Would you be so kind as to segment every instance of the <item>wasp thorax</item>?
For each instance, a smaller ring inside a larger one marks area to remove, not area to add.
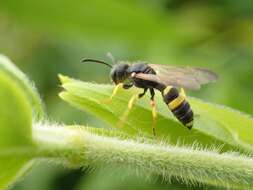
[[[112,69],[110,74],[111,78],[115,84],[118,84],[122,82],[128,78],[129,77],[129,73],[128,71],[129,65],[127,64],[122,64],[124,63],[116,65],[112,68]]]

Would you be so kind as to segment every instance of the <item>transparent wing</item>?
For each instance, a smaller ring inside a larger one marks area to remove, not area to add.
[[[156,74],[157,75],[138,73],[135,77],[145,80],[147,80],[161,83],[167,86],[171,85],[173,86],[186,88],[187,89],[196,90],[200,89],[201,85],[216,81],[218,77],[215,73],[209,70],[201,68],[187,67],[180,67],[163,65],[149,64],[149,66],[153,68],[155,70]]]

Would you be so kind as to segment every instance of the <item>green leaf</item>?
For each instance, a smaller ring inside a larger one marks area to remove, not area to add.
[[[34,120],[38,120],[43,119],[44,115],[44,111],[41,99],[37,90],[32,82],[30,82],[26,75],[15,66],[8,58],[3,55],[0,54],[0,70],[1,70],[8,74],[8,76],[12,78],[13,82],[17,83],[21,89],[22,89],[26,96],[33,110],[33,118]]]
[[[1,172],[0,181],[0,189],[6,187],[12,180],[16,178],[20,170],[29,159],[25,157],[13,157],[11,153],[15,154],[20,151],[27,148],[27,146],[30,147],[32,143],[31,138],[32,112],[31,108],[24,93],[14,81],[7,75],[0,70],[0,100],[1,104],[0,115],[0,132],[1,136],[0,141],[0,174]],[[10,154],[12,156],[7,156]]]
[[[0,126],[0,132],[1,136],[0,141],[0,190],[6,187],[16,180],[29,168],[31,155],[29,155],[34,148],[34,144],[32,138],[32,120],[42,118],[43,113],[40,100],[34,87],[32,86],[23,73],[16,68],[6,57],[0,55]]]
[[[221,149],[222,151],[235,150],[245,151],[252,153],[253,147],[253,141],[251,137],[253,134],[253,120],[250,116],[223,106],[208,103],[198,99],[189,97],[188,99],[195,113],[195,120],[194,127],[190,130],[180,124],[171,113],[167,106],[163,103],[160,92],[156,92],[156,99],[158,114],[158,119],[156,128],[157,134],[157,138],[169,141],[172,144],[182,144],[191,146],[197,144],[198,146]],[[60,97],[72,105],[82,110],[93,114],[97,117],[104,121],[111,127],[116,127],[119,120],[127,107],[127,103],[132,96],[141,92],[142,90],[134,88],[130,90],[121,89],[117,95],[113,99],[111,103],[102,103],[102,100],[108,98],[111,94],[114,86],[106,85],[101,85],[79,81],[60,75],[60,78],[64,91],[60,93]],[[152,137],[152,129],[151,131],[152,120],[148,95],[136,102],[125,123],[123,128],[119,129],[131,135],[138,135]]]

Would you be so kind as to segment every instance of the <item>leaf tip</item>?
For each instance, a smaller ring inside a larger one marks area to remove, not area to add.
[[[66,93],[67,92],[63,91],[58,94],[61,99],[65,100]]]
[[[72,80],[70,78],[64,75],[60,74],[58,74],[58,77],[62,85],[63,84],[70,82]]]
[[[0,55],[0,62],[10,62],[9,57],[8,59],[5,55],[1,54]]]

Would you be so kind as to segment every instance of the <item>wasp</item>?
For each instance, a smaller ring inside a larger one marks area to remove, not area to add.
[[[123,115],[123,122],[133,106],[134,102],[145,95],[148,90],[151,96],[150,101],[152,108],[153,123],[152,128],[154,136],[155,134],[155,126],[157,114],[154,99],[155,93],[155,89],[161,92],[163,99],[164,103],[166,104],[178,121],[189,129],[193,128],[194,114],[189,103],[186,98],[186,95],[184,89],[195,90],[199,90],[202,85],[212,82],[216,81],[218,77],[217,74],[207,69],[202,68],[188,67],[166,65],[150,64],[146,62],[142,61],[133,62],[131,63],[127,61],[115,61],[113,57],[109,55],[113,61],[113,65],[109,64],[105,61],[94,59],[83,59],[82,62],[93,62],[103,64],[111,68],[110,76],[112,80],[116,86],[110,98],[111,99],[115,96],[119,88],[122,87],[125,89],[128,89],[134,86],[138,88],[142,88],[143,92],[137,95],[135,95],[129,100],[128,107],[126,111]]]

